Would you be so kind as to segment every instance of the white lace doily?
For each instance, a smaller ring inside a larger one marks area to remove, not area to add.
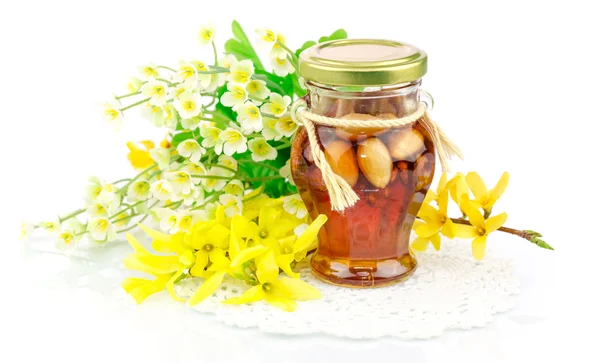
[[[311,274],[307,266],[301,272],[301,278],[321,291],[323,299],[313,301],[299,302],[295,312],[284,312],[263,302],[243,305],[226,305],[219,301],[238,295],[248,288],[242,283],[228,279],[215,294],[193,308],[201,312],[214,314],[217,320],[231,326],[246,328],[257,328],[265,332],[292,335],[302,335],[318,333],[351,338],[375,338],[389,336],[405,339],[425,339],[437,336],[449,329],[467,329],[483,326],[490,322],[494,313],[506,311],[514,306],[514,295],[519,292],[519,282],[514,274],[511,261],[496,259],[488,254],[482,262],[475,261],[470,254],[469,244],[452,244],[451,247],[444,247],[438,252],[431,250],[417,255],[418,267],[414,275],[406,282],[374,289],[355,289],[339,287],[322,282]],[[181,296],[190,296],[195,290],[199,281],[186,280],[176,288]]]

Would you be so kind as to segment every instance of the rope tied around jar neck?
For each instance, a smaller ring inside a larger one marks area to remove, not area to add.
[[[401,118],[376,120],[356,120],[333,118],[313,113],[308,110],[306,101],[302,98],[295,101],[291,107],[291,116],[294,121],[306,128],[310,146],[315,165],[319,168],[322,174],[322,178],[329,193],[332,209],[339,212],[354,205],[359,199],[358,195],[346,181],[334,172],[325,157],[324,151],[320,147],[315,125],[339,127],[364,128],[383,128],[400,127],[419,122],[430,134],[444,172],[448,171],[448,161],[454,156],[464,159],[462,153],[456,144],[454,144],[437,123],[431,119],[424,103],[420,103],[416,111],[412,114]]]

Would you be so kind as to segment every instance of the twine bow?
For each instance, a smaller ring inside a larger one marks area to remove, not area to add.
[[[332,209],[336,211],[342,211],[354,205],[359,199],[358,195],[345,180],[334,172],[326,159],[317,137],[315,125],[320,125],[338,127],[348,127],[360,129],[365,128],[385,128],[406,126],[418,121],[430,134],[444,172],[448,169],[448,160],[455,155],[462,159],[463,155],[460,150],[443,131],[438,124],[430,118],[424,104],[420,103],[418,109],[412,114],[401,118],[380,120],[351,120],[327,117],[310,112],[304,99],[298,99],[291,105],[291,115],[294,121],[306,128],[311,150],[315,164],[321,171],[323,180],[328,191],[330,198]]]

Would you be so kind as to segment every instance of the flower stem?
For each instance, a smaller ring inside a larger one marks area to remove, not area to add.
[[[507,233],[512,234],[527,240],[533,243],[542,248],[554,250],[551,246],[544,241],[539,238],[542,235],[534,231],[526,230],[519,230],[507,227],[501,227],[497,230]],[[457,224],[468,225],[473,225],[467,220],[456,218],[451,218],[452,221]]]
[[[121,113],[122,112],[131,108],[137,106],[146,102],[150,100],[151,98],[149,97],[132,104],[120,109]]]
[[[173,72],[177,72],[176,70],[167,66],[164,66],[160,65],[156,67],[160,69],[165,69]]]
[[[289,148],[291,147],[291,144],[287,143],[279,145],[273,148],[277,149],[275,150],[279,150]]]
[[[136,91],[138,92],[134,92],[120,96],[115,96],[115,100],[116,98],[117,100],[133,96],[140,94],[141,94],[141,91]]]
[[[125,190],[134,182],[144,174],[150,171],[156,167],[157,167],[157,164],[155,163],[149,167],[145,169],[137,175],[130,180],[118,190],[118,193],[123,192],[121,191]]]
[[[205,166],[212,167],[216,167],[224,169],[234,173],[237,173],[237,171],[231,168],[218,164],[205,164]]]
[[[211,42],[212,46],[214,59],[214,65],[217,66],[218,62],[218,58],[216,46],[214,40]]]
[[[204,208],[207,204],[215,200],[216,198],[217,197],[221,195],[223,193],[217,193],[208,197],[204,202],[204,203],[198,206],[196,206],[190,209],[191,210],[196,210]]]
[[[254,100],[265,103],[266,102],[268,102],[268,100],[253,96],[249,96],[250,99],[253,100]]]
[[[86,211],[85,207],[81,209],[79,209],[69,214],[64,217],[59,218],[59,222],[62,223],[67,220],[72,218]]]
[[[117,184],[123,182],[128,181],[131,179],[129,178],[123,178],[125,179],[121,179],[113,182],[112,184]]]
[[[109,220],[118,216],[126,212],[131,209],[135,208],[138,205],[148,200],[141,200],[131,205],[126,208],[122,209],[122,210],[115,213],[107,219],[109,219]]]
[[[238,162],[244,163],[257,165],[271,170],[275,172],[279,173],[279,169],[270,165],[257,162],[250,160],[238,160]]]

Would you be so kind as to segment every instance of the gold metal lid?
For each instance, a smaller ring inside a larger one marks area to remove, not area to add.
[[[299,74],[307,80],[322,84],[337,86],[382,86],[399,84],[414,81],[421,78],[427,72],[427,56],[425,52],[412,45],[395,41],[371,39],[341,39],[317,44],[307,49],[300,54],[299,61]]]

